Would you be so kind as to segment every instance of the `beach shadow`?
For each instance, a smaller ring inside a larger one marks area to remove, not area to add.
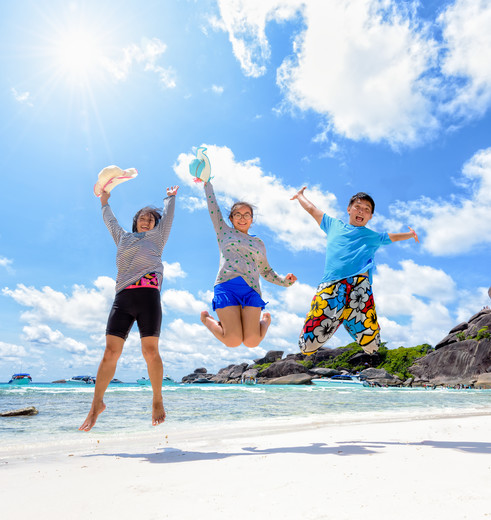
[[[491,455],[491,443],[487,442],[446,441],[434,441],[427,440],[419,442],[378,442],[362,443],[361,441],[357,443],[352,441],[347,443],[350,447],[354,444],[367,448],[375,448],[379,449],[388,446],[405,446],[430,447],[440,449],[450,449],[467,453],[484,454]],[[344,445],[341,441],[340,445]]]
[[[323,443],[314,443],[306,446],[298,446],[275,448],[262,449],[255,447],[244,447],[238,452],[211,452],[187,451],[174,448],[163,448],[162,451],[155,453],[109,453],[84,455],[84,457],[108,457],[138,459],[152,463],[167,464],[211,460],[219,460],[236,457],[282,454],[300,454],[321,456],[326,455],[346,456],[375,454],[377,452],[366,446],[361,446],[358,444],[346,444],[342,446],[329,446]]]

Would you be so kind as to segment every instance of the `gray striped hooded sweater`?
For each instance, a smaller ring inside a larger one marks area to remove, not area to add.
[[[129,233],[120,226],[108,203],[102,207],[103,219],[117,246],[116,264],[117,266],[116,293],[118,293],[144,276],[149,273],[155,272],[159,281],[159,287],[162,288],[163,272],[163,264],[161,258],[163,250],[169,236],[173,220],[175,205],[175,196],[171,196],[164,199],[163,215],[157,226],[148,232],[138,233]]]

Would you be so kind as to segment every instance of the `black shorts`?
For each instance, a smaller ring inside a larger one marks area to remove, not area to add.
[[[141,338],[150,336],[159,337],[160,333],[162,317],[162,312],[160,298],[160,290],[153,288],[138,288],[136,289],[127,289],[123,290],[116,295],[114,302],[109,315],[106,330],[106,335],[113,335],[121,338],[126,339],[135,321],[136,321],[139,329]]]

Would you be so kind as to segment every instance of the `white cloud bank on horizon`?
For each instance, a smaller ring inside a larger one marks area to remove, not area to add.
[[[255,77],[265,74],[271,53],[265,27],[272,21],[279,23],[301,17],[304,27],[295,35],[291,52],[277,70],[277,82],[285,96],[285,105],[305,111],[312,110],[324,117],[327,130],[324,134],[325,140],[332,133],[354,140],[385,141],[394,146],[414,146],[435,137],[448,117],[457,125],[463,114],[479,116],[491,105],[491,51],[490,38],[491,4],[485,1],[459,0],[447,7],[432,24],[418,17],[416,3],[402,3],[391,0],[355,0],[343,3],[335,0],[239,0],[233,2],[218,0],[221,21],[211,21],[215,27],[228,32],[233,51],[245,75]],[[443,40],[439,42],[431,32],[442,31]]]
[[[57,370],[77,369],[82,371],[95,369],[101,358],[104,346],[104,328],[114,289],[114,281],[101,277],[95,282],[96,289],[75,286],[71,295],[64,295],[48,287],[39,290],[20,285],[14,290],[4,289],[4,294],[32,310],[22,313],[21,319],[28,322],[24,327],[22,338],[29,343],[27,347],[0,342],[0,358],[15,363],[29,356],[31,364],[43,365],[49,352],[52,356],[57,351],[65,351],[70,357],[60,358]],[[269,303],[268,309],[273,318],[268,335],[260,347],[254,349],[225,347],[199,322],[199,313],[210,294],[170,290],[164,292],[162,300],[170,321],[166,320],[162,330],[160,345],[166,372],[181,372],[204,366],[212,372],[229,365],[248,362],[261,357],[270,349],[280,349],[288,353],[298,353],[297,340],[315,288],[306,284],[298,283],[289,288],[281,288],[265,283],[264,294]],[[458,322],[466,320],[488,302],[487,287],[478,288],[478,295],[474,294],[470,297],[458,288],[454,280],[442,270],[418,264],[411,260],[403,260],[396,268],[382,263],[374,275],[374,293],[382,331],[382,338],[390,348],[407,347],[427,342],[434,345]],[[141,355],[139,335],[134,329],[128,338],[119,366],[132,371],[146,369]],[[352,342],[341,328],[326,345],[333,348]],[[65,328],[83,330],[79,340],[68,337]],[[183,298],[194,303],[184,312],[182,305]],[[89,350],[88,344],[96,346]],[[106,294],[109,285],[109,300]]]

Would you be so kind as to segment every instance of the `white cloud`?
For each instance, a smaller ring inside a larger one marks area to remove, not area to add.
[[[476,247],[491,243],[490,227],[491,201],[491,148],[478,151],[463,167],[461,183],[465,185],[467,189],[466,194],[443,200],[434,200],[427,197],[405,203],[399,202],[391,206],[391,214],[397,219],[410,225],[418,231],[425,232],[421,245],[425,250],[435,255],[442,255],[461,254],[467,252]]]
[[[66,351],[73,354],[88,354],[88,349],[85,344],[68,337],[66,337],[58,330],[52,330],[49,326],[41,324],[36,325],[28,325],[23,328],[23,339],[35,344],[47,345],[51,347],[55,347]]]
[[[290,200],[300,186],[295,187],[284,185],[281,179],[270,173],[266,173],[261,169],[259,159],[237,162],[230,148],[206,145],[212,168],[213,185],[224,216],[234,200],[245,200],[257,207],[255,218],[258,224],[267,228],[273,232],[277,240],[282,241],[290,250],[313,250],[322,251],[325,246],[325,236],[311,216],[302,209],[297,201]],[[332,216],[337,216],[336,198],[333,194],[323,191],[318,187],[310,186],[305,194],[318,207]],[[189,164],[195,157],[191,154],[180,154],[174,169],[179,178],[204,197],[202,184],[195,184],[189,172]]]
[[[21,358],[27,357],[27,353],[24,347],[20,345],[11,344],[0,341],[0,360],[5,361],[11,362]]]
[[[284,95],[279,111],[291,110],[314,111],[322,117],[321,125],[324,129],[314,140],[330,142],[329,155],[338,153],[337,144],[333,146],[331,136],[336,134],[353,140],[386,141],[393,147],[418,145],[435,137],[444,125],[453,129],[460,121],[483,115],[491,103],[491,4],[485,0],[458,0],[448,4],[435,20],[427,21],[418,16],[418,2],[398,2],[394,0],[352,0],[348,2],[333,0],[220,0],[218,4],[222,19],[211,24],[216,28],[228,32],[233,51],[245,75],[255,78],[265,74],[270,61],[271,51],[266,32],[267,23],[299,19],[290,54],[286,56],[277,71],[277,82]]]
[[[8,272],[13,272],[12,266],[13,262],[12,260],[5,257],[0,256],[0,267],[4,267],[7,271]]]
[[[18,303],[31,309],[22,314],[22,319],[32,324],[38,324],[48,321],[63,324],[75,329],[96,331],[104,329],[110,306],[114,297],[114,282],[111,278],[102,276],[94,282],[95,289],[88,289],[83,286],[75,285],[70,296],[46,286],[40,290],[20,284],[13,290],[6,288],[2,290],[4,294],[11,297]]]
[[[439,15],[438,21],[441,25],[446,48],[442,63],[442,70],[447,76],[459,78],[464,80],[464,84],[457,86],[455,97],[446,109],[457,113],[466,119],[475,115],[482,115],[489,107],[491,99],[491,3],[486,0],[457,0]]]
[[[386,140],[392,144],[416,144],[433,133],[439,127],[429,100],[434,84],[425,74],[434,63],[437,55],[437,48],[423,25],[417,23],[411,13],[391,2],[356,0],[344,3],[335,1],[307,2],[305,12],[306,31],[296,37],[293,56],[285,60],[278,71],[278,82],[290,104],[303,110],[314,110],[328,119],[331,130],[350,139],[375,141]]]
[[[206,207],[206,203],[205,199],[191,196],[192,197],[185,197],[181,198],[181,204],[183,207],[191,212],[193,212],[197,210],[205,209]]]
[[[224,86],[212,85],[211,89],[213,93],[219,95],[223,94],[224,90]]]
[[[31,107],[33,106],[32,102],[29,100],[31,99],[30,94],[28,91],[20,92],[16,89],[12,87],[11,92],[15,100],[22,104],[25,104]]]
[[[302,315],[306,315],[309,309],[313,297],[316,292],[316,288],[298,281],[286,290],[285,291],[282,297],[282,301],[286,309],[292,312],[299,313]]]
[[[163,291],[162,296],[163,311],[168,313],[168,309],[182,313],[200,316],[200,312],[206,309],[208,305],[204,302],[202,300],[196,299],[194,295],[187,291],[183,290],[170,289]]]
[[[173,281],[177,278],[185,278],[187,275],[185,271],[183,271],[179,262],[169,263],[165,261],[163,262],[164,268],[164,279],[167,281]]]
[[[143,38],[141,45],[133,44],[123,49],[123,57],[119,60],[113,60],[106,57],[101,60],[104,67],[117,81],[125,81],[127,78],[134,64],[142,65],[144,71],[154,72],[159,78],[160,83],[166,88],[173,88],[176,86],[175,73],[172,68],[165,68],[156,63],[167,49],[167,45],[157,38],[149,39]]]
[[[427,75],[428,70],[435,66],[438,49],[425,24],[417,20],[412,9],[395,2],[375,0],[355,0],[345,3],[332,0],[302,1],[259,0],[230,3],[223,0],[220,4],[220,11],[231,41],[234,53],[246,75],[257,77],[265,73],[271,51],[264,28],[270,20],[280,22],[302,15],[304,28],[295,38],[292,55],[286,58],[277,73],[278,83],[290,105],[305,110],[314,110],[328,119],[328,129],[351,139],[386,140],[395,145],[399,143],[415,144],[436,131],[439,125],[429,100],[435,89],[435,80]]]
[[[292,18],[302,6],[303,2],[296,0],[237,0],[233,2],[229,0],[219,0],[220,13],[222,18],[220,22],[212,21],[215,28],[228,31],[234,54],[239,61],[244,72],[247,76],[258,77],[264,74],[271,54],[269,43],[266,36],[265,29],[267,22],[271,20],[279,22]]]
[[[425,342],[434,344],[441,340],[455,324],[447,306],[455,300],[457,292],[456,285],[452,278],[442,270],[416,264],[412,260],[400,261],[401,269],[394,269],[385,264],[379,265],[374,276],[374,296],[381,327],[382,340],[389,342],[392,347],[403,346],[413,346]]]

